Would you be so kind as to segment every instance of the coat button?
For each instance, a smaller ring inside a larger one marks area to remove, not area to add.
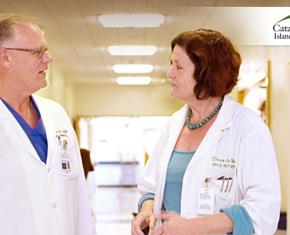
[[[59,206],[55,203],[52,203],[52,208],[55,209]]]

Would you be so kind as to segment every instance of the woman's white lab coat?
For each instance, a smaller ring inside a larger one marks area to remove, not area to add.
[[[185,172],[183,180],[181,200],[181,216],[187,218],[192,218],[198,216],[197,209],[197,197],[199,188],[206,186],[205,179],[210,178],[208,186],[214,189],[215,193],[215,213],[219,212],[221,208],[226,208],[236,204],[242,205],[246,209],[252,220],[256,234],[263,235],[273,234],[276,230],[279,217],[280,207],[280,188],[279,175],[276,161],[274,148],[269,130],[258,115],[228,98],[225,97],[222,107],[214,123],[211,127],[194,154]],[[176,143],[178,137],[184,125],[186,114],[188,107],[186,105],[172,116],[157,145],[154,153],[150,158],[144,170],[138,188],[143,193],[151,192],[155,194],[155,200],[154,209],[157,214],[161,210],[167,167],[172,151]],[[221,177],[232,178],[231,181],[216,180]],[[228,183],[228,189],[224,189]]]
[[[90,208],[87,192],[77,140],[69,119],[61,106],[52,101],[39,97],[33,96],[41,115],[46,132],[48,144],[48,150],[47,165],[42,162],[27,136],[11,113],[0,99],[0,235],[90,235],[94,234],[94,225]],[[62,151],[59,136],[68,140],[66,156],[70,166],[64,170],[62,164]]]

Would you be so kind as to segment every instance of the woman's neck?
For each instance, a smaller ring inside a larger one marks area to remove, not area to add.
[[[221,100],[221,97],[210,97],[204,100],[193,99],[188,102],[187,103],[192,112],[191,121],[199,121],[207,117],[217,106]]]

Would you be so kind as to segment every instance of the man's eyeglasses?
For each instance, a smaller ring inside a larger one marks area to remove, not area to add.
[[[39,48],[33,49],[17,48],[4,48],[7,50],[14,50],[28,52],[32,54],[41,59],[43,57],[44,53],[48,51],[48,47],[41,47]]]

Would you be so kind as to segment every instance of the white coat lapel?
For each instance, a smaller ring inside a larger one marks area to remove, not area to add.
[[[185,122],[186,114],[188,108],[185,104],[179,111],[173,115],[171,121],[170,121],[168,141],[167,142],[166,147],[162,155],[165,156],[166,159],[162,159],[165,160],[166,164],[162,164],[166,166],[169,160],[173,150],[176,144],[178,138],[181,132]]]
[[[201,157],[213,151],[213,149],[217,147],[218,143],[221,139],[223,136],[223,131],[228,128],[229,128],[231,124],[230,121],[231,112],[230,107],[230,103],[231,101],[226,97],[225,96],[223,104],[219,113],[215,121],[206,134],[196,151],[194,155],[194,157],[190,163],[191,164],[196,161]]]
[[[28,137],[13,115],[7,108],[3,102],[4,101],[0,101],[0,131],[9,138],[16,144],[22,146],[24,150],[28,152],[33,157],[39,161],[40,161],[39,157],[36,151],[30,141]]]
[[[35,96],[33,96],[33,98],[38,109],[40,113],[45,130],[46,134],[47,142],[48,146],[47,157],[47,163],[48,167],[53,161],[52,156],[55,156],[55,151],[57,150],[56,145],[55,129],[55,125],[52,118],[50,118],[54,115],[51,113],[49,113],[49,110],[45,103],[43,102],[42,98]]]
[[[170,156],[176,144],[178,138],[181,132],[185,122],[187,110],[189,106],[185,105],[172,117],[170,129],[169,133],[169,137],[168,142],[170,147],[166,149],[168,150],[170,154],[169,154]]]
[[[158,187],[157,188],[157,195],[159,195],[155,201],[155,212],[159,212],[161,207],[164,189],[167,169],[170,158],[171,155],[176,143],[180,133],[184,125],[187,109],[187,108],[186,104],[183,108],[178,111],[173,115],[171,121],[170,119],[170,124],[168,134],[169,135],[167,140],[164,144],[166,147],[163,152],[160,161],[163,164],[160,164],[160,171],[159,176],[157,182]]]

